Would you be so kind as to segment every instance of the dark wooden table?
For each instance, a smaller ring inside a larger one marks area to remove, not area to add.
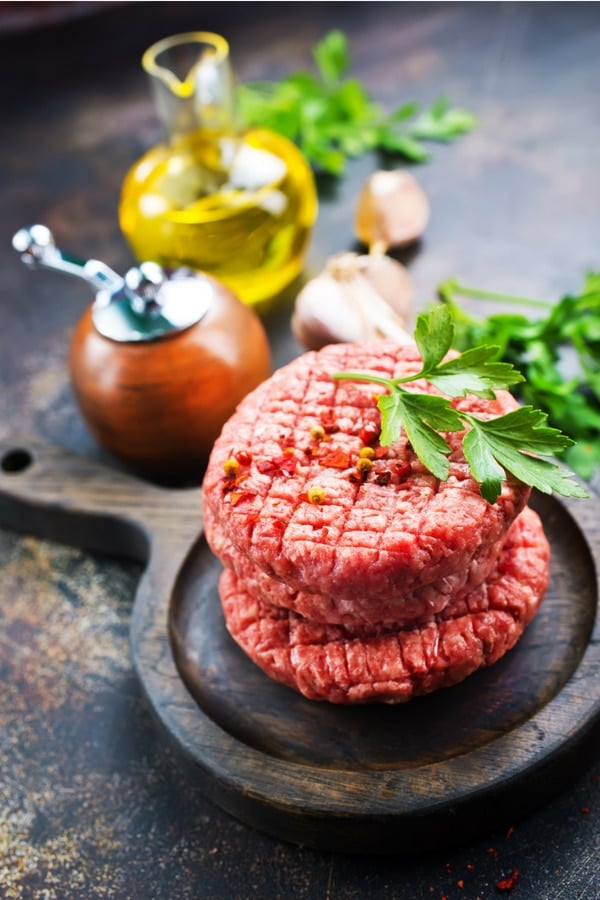
[[[115,217],[121,181],[130,164],[160,136],[139,56],[150,43],[170,33],[199,28],[227,35],[240,78],[275,77],[311,64],[310,48],[329,28],[342,27],[349,36],[355,72],[379,101],[390,106],[412,98],[426,103],[443,94],[478,113],[478,131],[451,146],[434,146],[431,161],[415,170],[432,199],[432,218],[424,241],[406,257],[422,304],[433,297],[437,283],[453,274],[481,287],[553,299],[580,286],[585,271],[600,267],[599,4],[410,4],[396,3],[262,4],[120,4],[74,4],[67,21],[9,30],[10,16],[0,10],[6,31],[0,36],[1,185],[0,248],[0,438],[24,430],[112,466],[118,465],[95,446],[74,405],[66,365],[70,333],[90,298],[84,285],[52,275],[27,272],[9,246],[18,227],[40,220],[52,228],[62,247],[78,256],[102,258],[120,272],[132,263]],[[467,846],[450,834],[448,849],[419,855],[396,854],[380,858],[336,855],[284,844],[235,821],[192,790],[177,759],[156,732],[132,668],[128,640],[130,603],[140,572],[135,565],[0,530],[0,895],[4,898],[222,898],[466,898],[501,897],[498,883],[517,869],[520,875],[510,895],[519,898],[591,900],[599,895],[600,770],[597,761],[547,805],[500,833],[489,833]],[[325,189],[308,269],[317,272],[329,254],[354,247],[352,213],[357,190],[378,160],[367,156],[351,164],[346,178]],[[290,302],[266,319],[277,365],[300,352],[289,331]],[[28,4],[4,4],[23,18]]]

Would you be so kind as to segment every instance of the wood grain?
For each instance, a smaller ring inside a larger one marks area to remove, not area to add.
[[[422,849],[465,840],[521,815],[553,795],[573,777],[596,744],[600,706],[597,687],[600,670],[599,625],[594,624],[598,597],[598,499],[566,502],[542,496],[534,498],[553,548],[551,585],[542,609],[517,647],[500,662],[455,687],[392,709],[375,706],[347,709],[311,702],[264,677],[234,645],[225,631],[215,588],[220,568],[201,537],[200,491],[170,491],[140,482],[27,436],[0,444],[0,524],[80,546],[141,559],[147,565],[135,599],[131,628],[132,655],[144,690],[162,728],[189,764],[190,776],[208,798],[250,825],[287,840],[319,848],[363,852]]]

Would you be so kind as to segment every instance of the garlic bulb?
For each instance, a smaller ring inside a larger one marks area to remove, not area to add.
[[[429,217],[429,204],[427,196],[414,177],[408,172],[403,170],[387,171],[382,170],[373,173],[366,181],[359,196],[355,216],[355,232],[360,241],[369,246],[372,251],[384,252],[390,247],[398,247],[411,242],[420,237],[425,230]]]
[[[324,272],[307,283],[297,296],[291,322],[292,331],[299,342],[308,349],[317,349],[329,343],[353,342],[381,337],[388,337],[402,343],[412,342],[412,338],[406,329],[411,325],[413,316],[414,291],[410,277],[405,267],[395,260],[382,254],[359,255],[354,253],[343,253],[330,259]]]

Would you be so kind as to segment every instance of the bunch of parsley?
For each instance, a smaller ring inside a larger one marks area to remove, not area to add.
[[[348,43],[343,31],[334,30],[312,48],[317,72],[302,71],[291,74],[277,82],[255,82],[238,86],[238,106],[245,125],[267,128],[285,136],[297,144],[310,163],[317,169],[336,176],[343,175],[347,160],[372,150],[380,150],[390,154],[399,155],[413,162],[423,162],[430,157],[423,141],[448,142],[475,127],[477,119],[467,110],[451,107],[443,97],[422,111],[416,102],[408,102],[389,113],[376,103],[357,78],[344,78],[350,66]]]
[[[563,449],[559,454],[583,479],[590,480],[600,464],[600,273],[592,273],[587,276],[580,294],[565,295],[555,304],[543,301],[503,295],[462,285],[454,278],[437,287],[439,295],[452,316],[455,330],[454,346],[459,349],[490,342],[498,345],[497,358],[513,364],[524,376],[525,380],[512,386],[511,390],[522,402],[536,406],[547,414],[549,423],[562,429],[576,443]],[[493,314],[485,318],[472,315],[459,306],[459,296],[514,304],[522,308],[529,306],[534,314],[530,317],[520,312]]]
[[[472,346],[448,361],[446,356],[454,341],[455,328],[451,311],[440,304],[418,318],[414,336],[422,361],[421,370],[413,375],[392,379],[368,372],[336,372],[333,379],[347,379],[375,383],[387,389],[377,398],[381,415],[381,444],[387,446],[396,442],[403,427],[414,451],[426,468],[442,481],[448,480],[450,447],[441,433],[465,431],[463,442],[464,455],[473,476],[480,486],[482,496],[492,504],[499,498],[507,472],[526,484],[546,493],[556,492],[564,496],[586,497],[587,493],[572,477],[573,473],[556,464],[551,458],[573,446],[573,441],[559,429],[548,426],[546,413],[527,405],[495,418],[484,419],[453,407],[449,398],[463,397],[470,393],[483,398],[493,398],[495,390],[510,388],[524,383],[523,375],[507,362],[497,360],[499,347],[492,345]],[[433,395],[408,391],[405,384],[424,378],[439,389],[444,396]]]

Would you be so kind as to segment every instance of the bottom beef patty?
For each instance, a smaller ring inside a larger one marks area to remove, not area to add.
[[[514,522],[493,571],[484,583],[461,599],[450,601],[432,621],[416,627],[327,625],[315,623],[289,610],[267,604],[251,594],[242,580],[230,568],[223,571],[219,589],[226,622],[230,634],[250,658],[269,676],[297,690],[308,698],[342,704],[372,702],[401,703],[419,695],[456,684],[478,669],[493,664],[513,647],[536,612],[547,588],[549,577],[549,548],[539,516],[527,507]]]

